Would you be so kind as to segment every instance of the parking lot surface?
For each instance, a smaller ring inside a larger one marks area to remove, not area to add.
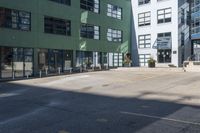
[[[116,70],[68,75],[37,79],[25,80],[0,83],[0,133],[200,133],[200,73],[187,73],[176,71],[133,71],[129,68],[124,70]]]

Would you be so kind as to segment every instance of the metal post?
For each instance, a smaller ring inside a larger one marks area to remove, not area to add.
[[[15,71],[13,71],[12,76],[13,79],[15,79]]]
[[[58,66],[58,73],[60,76],[61,71],[60,73],[61,70],[60,66],[59,68]]]
[[[46,77],[48,74],[48,68],[45,68]]]
[[[42,71],[40,69],[40,79],[42,76]]]

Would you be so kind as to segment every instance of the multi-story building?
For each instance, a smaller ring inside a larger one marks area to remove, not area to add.
[[[21,77],[35,75],[35,76],[39,74],[39,72],[51,74],[58,73],[58,71],[63,72],[68,69],[83,66],[90,67],[99,65],[113,67],[123,66],[123,54],[130,52],[130,47],[131,41],[130,37],[131,11],[131,1],[127,0],[13,0],[0,0],[0,67],[0,79],[16,77]]]
[[[151,56],[153,58],[157,61],[157,66],[167,66],[171,65],[176,66],[181,66],[184,60],[185,60],[189,57],[191,53],[190,32],[190,24],[189,20],[190,12],[189,13],[190,8],[189,3],[185,0],[132,0],[133,21],[132,32],[133,30],[132,37],[132,43],[133,59],[134,65],[138,66],[147,66],[148,64],[147,62]]]
[[[191,17],[192,21],[191,30],[192,38],[191,36],[192,42],[192,46],[193,50],[192,52],[194,56],[194,59],[200,61],[200,0],[191,0]]]

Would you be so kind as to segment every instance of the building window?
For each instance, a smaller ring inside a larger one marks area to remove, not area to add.
[[[100,39],[100,27],[98,26],[87,24],[81,24],[80,36],[84,38],[86,38],[98,40]]]
[[[150,3],[150,0],[138,0],[138,5],[141,5]]]
[[[71,0],[49,0],[57,3],[68,5],[71,5]]]
[[[185,33],[183,32],[181,32],[181,46],[184,46],[185,44]]]
[[[142,13],[138,14],[138,25],[140,26],[144,26],[152,24],[151,23],[151,13],[149,12],[144,12],[146,13]]]
[[[111,42],[122,42],[122,31],[120,30],[110,29],[110,27],[107,31],[107,40]]]
[[[171,22],[172,13],[172,9],[170,8],[165,8],[167,9],[162,9],[157,11],[158,18],[157,22],[159,23],[157,24],[164,23]]]
[[[107,5],[107,16],[119,19],[121,20],[122,18],[122,8],[114,5],[108,4]]]
[[[44,32],[47,33],[54,34],[65,35],[70,36],[71,34],[71,21],[67,20],[61,19],[50,17],[44,17]]]
[[[148,61],[150,58],[150,54],[140,54],[139,57],[140,66],[143,67],[144,66],[148,66]]]
[[[26,31],[30,31],[31,29],[31,13],[24,11],[15,10],[11,9],[3,8],[0,7],[0,27],[10,28],[20,30]]]
[[[94,12],[95,13],[99,13],[99,7],[100,3],[99,5],[99,0],[80,0],[80,8],[83,9]]]
[[[151,46],[151,35],[149,34],[145,35],[140,35],[139,38],[138,47],[141,48],[150,48]]]

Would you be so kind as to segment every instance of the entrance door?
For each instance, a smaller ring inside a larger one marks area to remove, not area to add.
[[[49,50],[49,72],[52,73],[57,73],[59,69],[62,71],[63,71],[63,51],[59,50]]]
[[[158,63],[171,63],[171,49],[167,49],[165,50],[160,49],[159,51],[158,49]]]
[[[16,78],[17,77],[23,77],[24,75],[24,59],[23,52],[23,48],[13,48],[13,70]]]

